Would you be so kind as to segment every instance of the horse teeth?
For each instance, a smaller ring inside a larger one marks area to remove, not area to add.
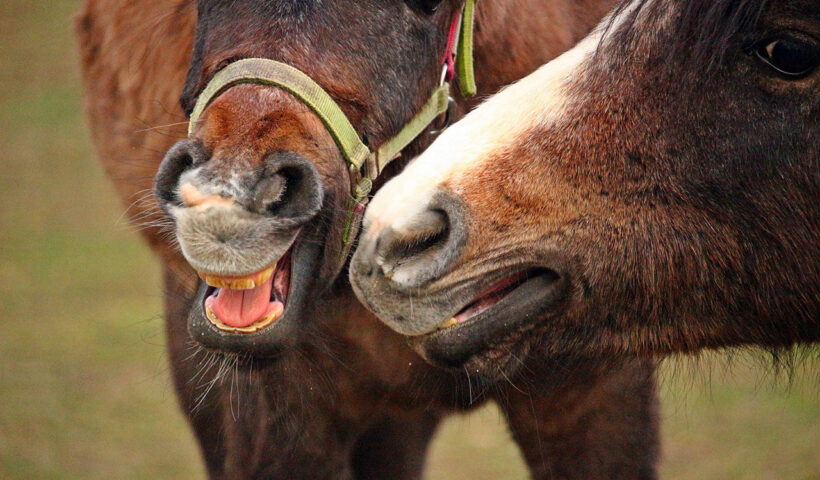
[[[444,329],[457,325],[459,322],[454,318],[456,317],[452,317],[442,323],[438,328],[440,329]]]
[[[208,285],[219,288],[238,290],[244,290],[256,288],[269,280],[275,268],[271,266],[257,273],[243,277],[229,277],[199,273],[199,275]]]
[[[223,289],[246,289],[253,288],[253,281],[245,278],[233,278],[210,275],[206,275],[204,280],[208,285]]]
[[[256,286],[261,285],[267,281],[272,275],[274,271],[274,266],[272,266],[256,274]]]
[[[279,311],[275,311],[264,317],[253,324],[247,327],[226,327],[231,331],[237,333],[254,333],[264,328],[273,323],[278,319],[282,312],[281,310]]]
[[[206,304],[204,307],[205,309],[206,316],[212,323],[220,328],[224,326],[226,327],[218,317],[213,311],[210,306]]]
[[[274,323],[283,314],[283,309],[278,309],[273,311],[266,316],[249,326],[245,327],[232,327],[224,324],[207,304],[204,306],[206,317],[219,329],[227,332],[238,333],[254,333]]]

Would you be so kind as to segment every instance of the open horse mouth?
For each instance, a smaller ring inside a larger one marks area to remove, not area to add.
[[[254,333],[276,322],[282,315],[286,306],[290,286],[292,265],[292,246],[275,264],[253,274],[242,276],[218,276],[200,272],[199,275],[208,286],[205,294],[204,305],[205,315],[215,327],[223,331],[241,334]]]
[[[415,345],[428,360],[443,366],[461,367],[473,357],[491,349],[493,344],[502,343],[509,336],[529,326],[557,308],[567,289],[568,281],[554,270],[538,267],[518,271],[497,281],[480,293],[453,316],[443,321],[435,331],[415,337],[410,337],[411,343]]]
[[[248,275],[230,276],[201,273],[203,278],[188,312],[188,333],[193,340],[206,348],[223,353],[238,353],[259,358],[273,358],[297,344],[303,332],[303,320],[316,305],[316,293],[326,288],[322,280],[315,272],[320,271],[323,258],[322,245],[313,240],[315,232],[300,239],[295,239],[275,264]]]

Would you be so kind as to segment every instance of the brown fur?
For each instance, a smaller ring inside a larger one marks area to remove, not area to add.
[[[188,65],[195,22],[193,2],[185,0],[169,0],[153,3],[149,9],[139,2],[124,2],[113,0],[89,1],[76,21],[86,91],[91,92],[86,107],[95,148],[122,201],[128,206],[127,214],[137,226],[147,225],[140,230],[153,247],[164,256],[179,258],[163,237],[160,225],[161,214],[150,194],[154,175],[163,154],[174,140],[186,137],[187,121],[176,101]]]
[[[429,438],[440,419],[455,409],[470,407],[490,396],[497,397],[537,478],[652,478],[656,452],[654,389],[651,364],[583,362],[576,376],[558,376],[525,394],[513,387],[480,385],[480,380],[429,367],[406,346],[404,339],[385,328],[355,300],[346,282],[340,281],[308,312],[307,335],[312,339],[280,358],[247,360],[237,356],[219,357],[197,348],[187,333],[186,316],[197,286],[197,277],[163,233],[163,222],[152,201],[142,201],[164,152],[185,133],[185,124],[153,129],[186,120],[176,101],[188,66],[194,23],[194,2],[179,0],[122,3],[108,0],[89,0],[77,23],[93,140],[108,171],[135,224],[149,224],[141,231],[164,261],[168,344],[175,384],[182,408],[191,421],[212,478],[417,478]],[[298,149],[319,163],[325,182],[343,189],[342,164],[327,135],[311,116],[284,94],[240,86],[224,95],[208,109],[200,134],[210,150],[226,163],[239,150],[250,163],[268,148]],[[545,16],[535,15],[524,5],[504,11],[500,1],[479,6],[477,72],[485,96],[564,49],[593,24],[595,15],[568,7],[555,14],[560,23],[541,25]],[[345,89],[358,80],[342,72],[310,73],[338,98],[355,124],[364,119],[357,105],[370,102]],[[372,140],[382,138],[401,118],[377,118],[369,130]],[[219,362],[226,368],[241,364],[235,371],[237,391],[233,391],[231,377],[220,381]],[[533,31],[563,32],[539,46]],[[494,27],[499,17],[516,25],[513,32]],[[564,372],[570,361],[557,358],[554,371]],[[206,60],[206,70],[212,71],[219,60]],[[590,2],[601,13],[606,2]],[[315,69],[321,62],[295,66]],[[211,382],[214,387],[203,394],[202,386]],[[256,121],[261,115],[277,122]]]

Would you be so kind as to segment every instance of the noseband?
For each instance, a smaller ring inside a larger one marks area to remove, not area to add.
[[[236,61],[217,72],[201,93],[190,116],[188,133],[190,137],[202,113],[213,100],[231,87],[242,84],[254,84],[272,86],[286,91],[302,102],[318,116],[334,140],[348,165],[351,187],[351,199],[345,220],[340,268],[344,263],[357,233],[373,182],[390,162],[400,156],[402,150],[440,116],[447,111],[452,101],[450,97],[450,83],[457,70],[460,90],[463,96],[472,96],[476,93],[472,57],[472,40],[475,4],[476,0],[466,0],[463,8],[457,11],[451,23],[442,66],[441,80],[424,105],[410,121],[394,136],[373,151],[362,141],[355,129],[338,105],[322,87],[300,70],[287,64],[264,58],[249,58]]]

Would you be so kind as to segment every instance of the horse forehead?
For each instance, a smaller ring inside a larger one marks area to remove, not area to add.
[[[238,17],[252,15],[264,15],[274,18],[284,18],[290,20],[298,20],[314,10],[324,2],[320,0],[198,0],[200,16],[211,14],[221,15],[232,14]]]
[[[374,32],[373,38],[389,36],[402,28],[386,30],[373,28],[373,22],[400,22],[403,2],[399,0],[372,2],[309,0],[200,0],[198,23],[201,27],[199,33],[209,35],[214,31],[228,36],[232,33],[238,36],[248,33],[257,34],[277,34],[276,41],[288,41],[294,38],[307,37],[317,33],[327,34],[332,33],[330,39],[355,35],[360,32]]]

